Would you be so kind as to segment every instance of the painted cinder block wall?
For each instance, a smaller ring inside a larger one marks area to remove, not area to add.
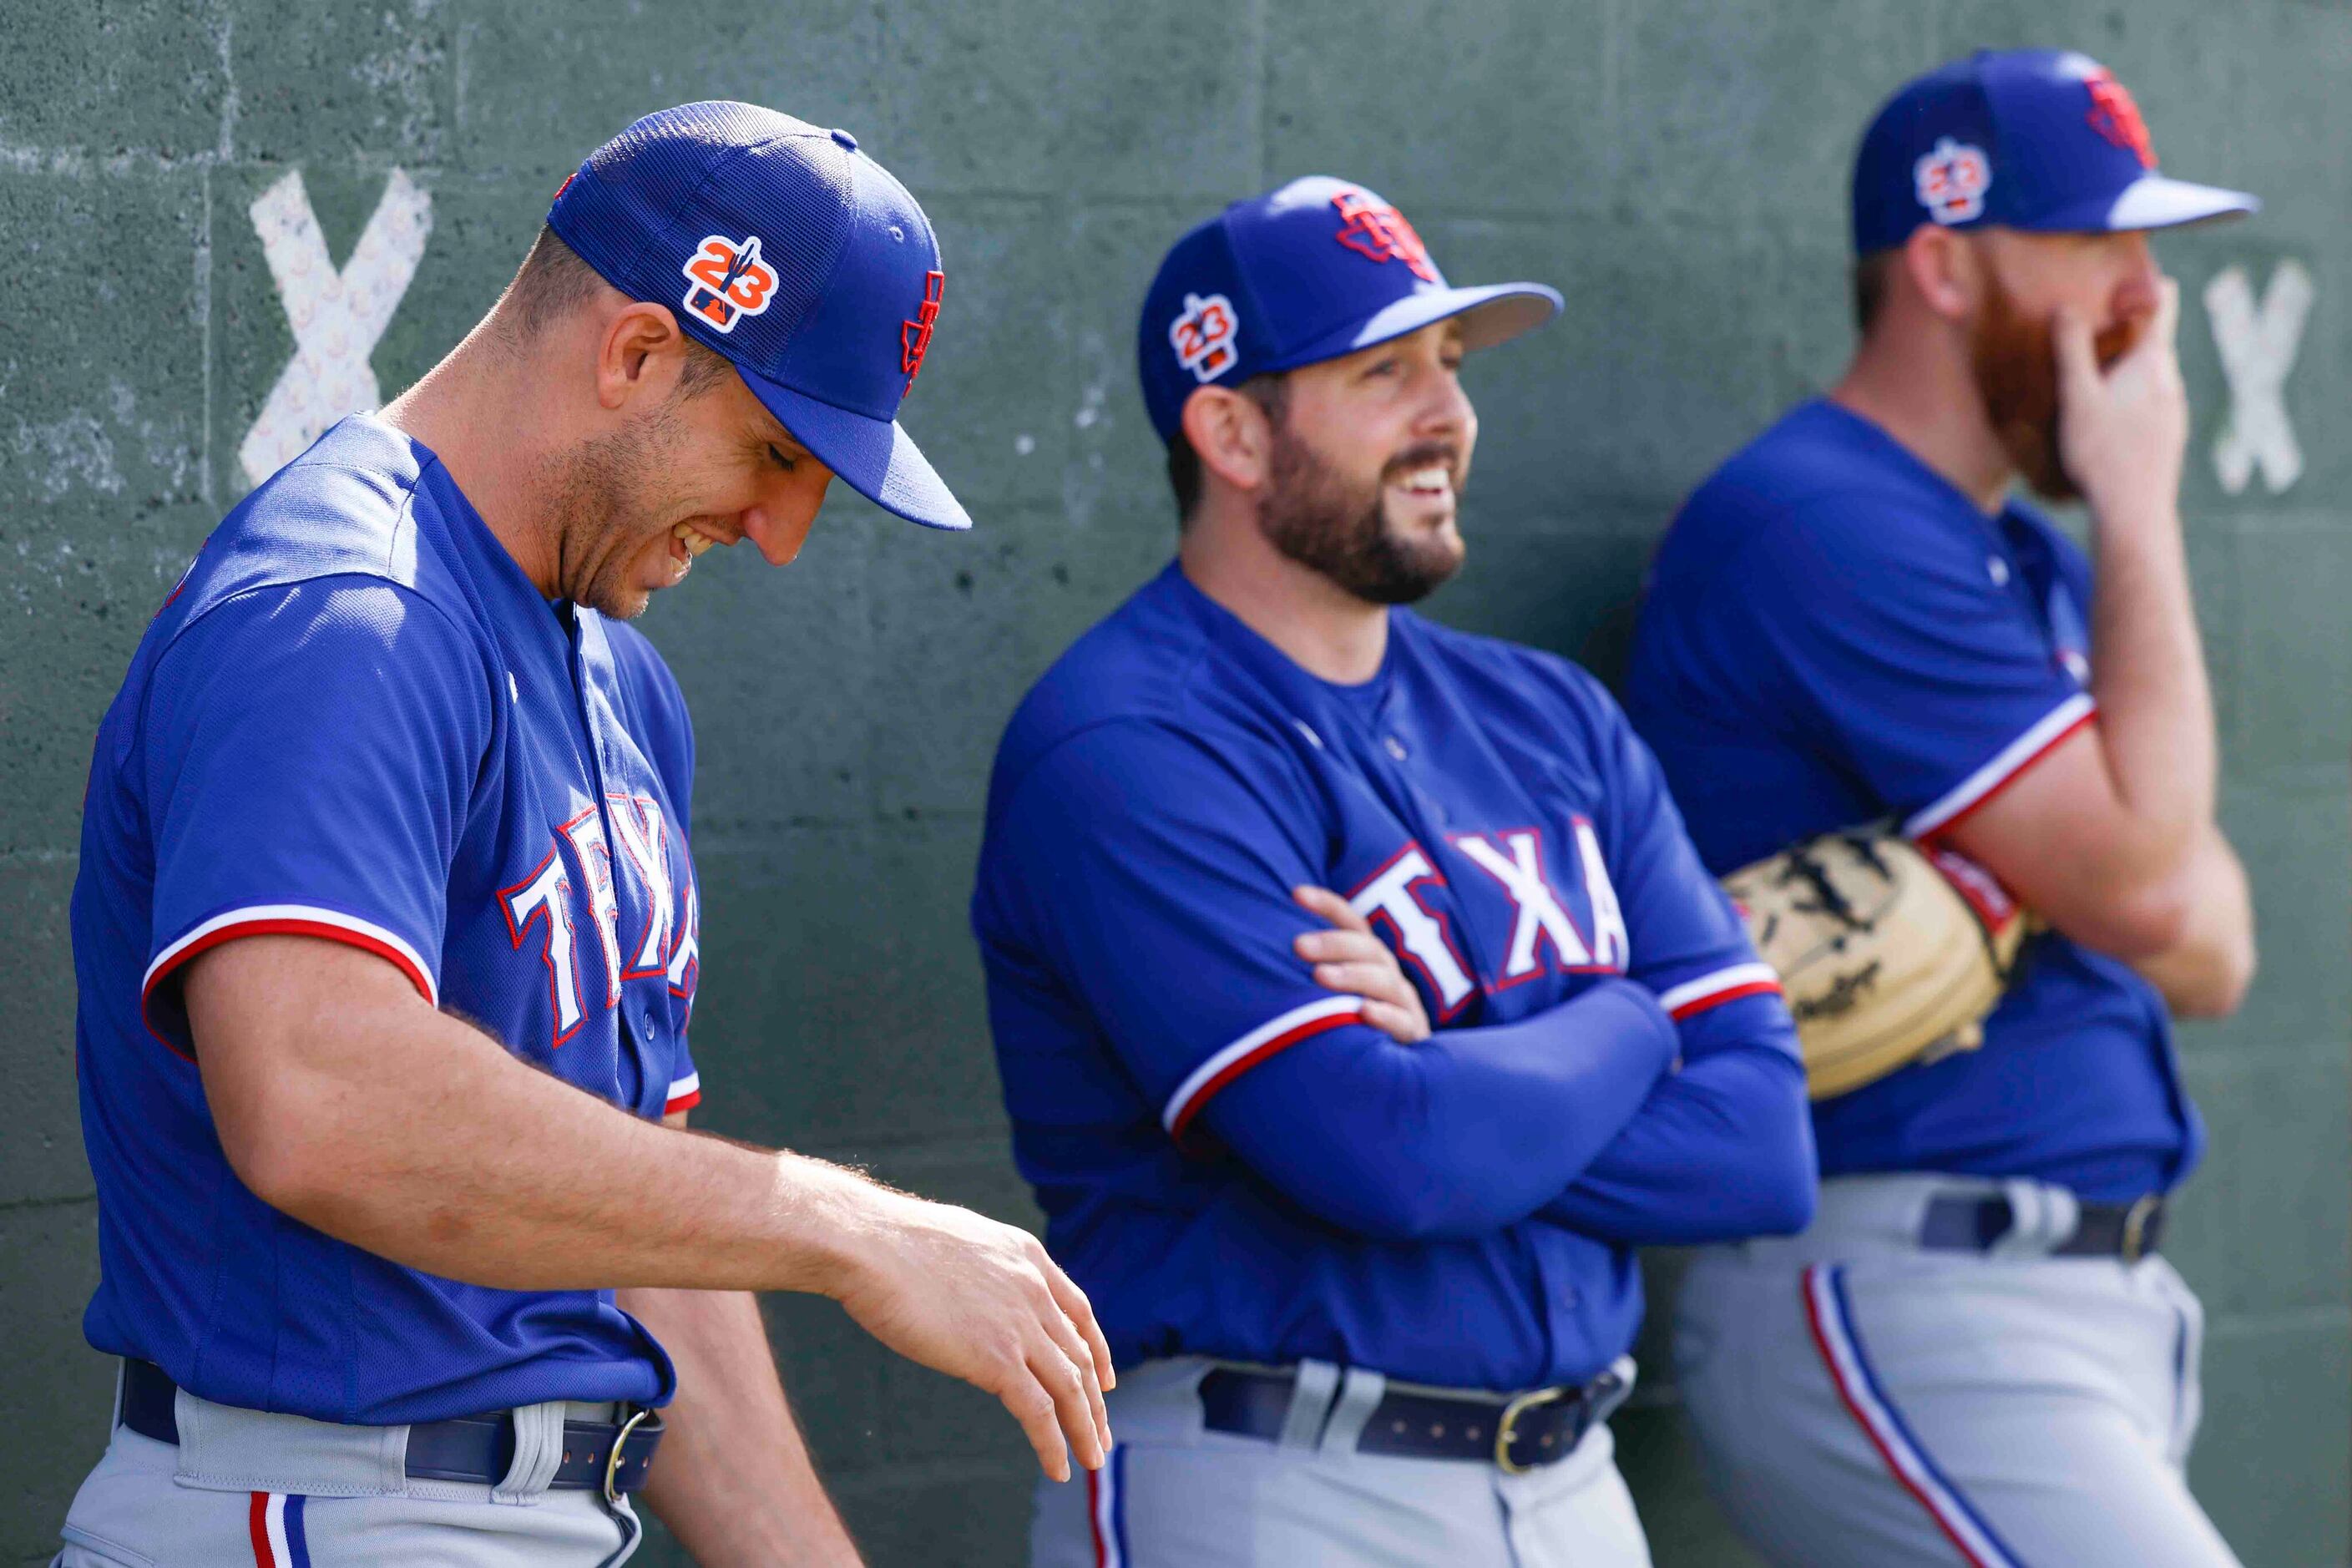
[[[2197,419],[2185,504],[2227,755],[2227,824],[2252,868],[2265,969],[2240,1017],[2182,1034],[2215,1153],[2181,1204],[2169,1247],[2211,1311],[2197,1487],[2251,1565],[2343,1563],[2347,1525],[2347,1092],[2352,588],[2352,14],[2301,0],[1191,0],[1183,5],[830,0],[728,9],[528,0],[12,0],[0,13],[0,1563],[45,1562],[74,1483],[101,1446],[110,1372],[78,1335],[95,1267],[91,1190],[75,1121],[66,910],[92,728],[152,606],[246,479],[237,454],[297,345],[250,216],[257,196],[296,170],[340,268],[398,168],[430,196],[431,233],[371,363],[387,397],[451,345],[511,271],[562,173],[636,113],[691,97],[741,96],[854,131],[922,196],[940,230],[950,286],[910,423],[982,521],[968,538],[919,533],[839,493],[791,571],[719,553],[648,618],[701,719],[696,849],[707,900],[698,1044],[711,1127],[866,1163],[898,1184],[1033,1220],[1009,1160],[964,913],[985,762],[1011,703],[1055,651],[1165,558],[1172,523],[1131,371],[1132,311],[1160,248],[1222,201],[1302,172],[1360,177],[1405,206],[1454,277],[1547,279],[1570,302],[1549,331],[1473,363],[1485,434],[1467,503],[1472,563],[1435,614],[1615,668],[1645,553],[1681,495],[1730,448],[1835,369],[1847,342],[1841,196],[1851,141],[1876,100],[1904,76],[1978,44],[2073,44],[2102,56],[2137,90],[2170,167],[2266,195],[2258,222],[2163,243],[2189,301],[2181,334]],[[824,1468],[877,1563],[1011,1563],[1020,1554],[1032,1463],[991,1403],[875,1351],[825,1302],[777,1300],[769,1320]],[[2224,489],[2210,457],[2231,404],[2202,291],[2231,266],[2263,293],[2291,258],[2316,289],[2284,395],[2303,468]],[[1661,1358],[1620,1438],[1662,1565],[1744,1563],[1698,1487]]]

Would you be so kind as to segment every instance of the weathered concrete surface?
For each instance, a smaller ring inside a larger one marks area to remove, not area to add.
[[[0,1142],[1,1562],[45,1560],[73,1483],[101,1441],[106,1371],[78,1337],[96,1257],[74,1112],[65,914],[90,733],[150,610],[243,480],[236,453],[294,347],[247,206],[298,168],[339,268],[398,167],[432,196],[431,242],[372,362],[388,395],[452,344],[508,275],[571,164],[636,113],[696,96],[742,96],[856,131],[929,205],[953,283],[910,423],[982,521],[967,539],[918,534],[843,494],[793,571],[717,555],[648,621],[704,720],[698,850],[709,903],[698,1045],[712,1127],[868,1162],[890,1179],[1020,1219],[1032,1214],[1009,1165],[963,913],[984,765],[1009,705],[1058,648],[1165,557],[1171,522],[1131,372],[1132,311],[1160,248],[1218,203],[1297,173],[1349,173],[1402,202],[1455,278],[1538,277],[1567,292],[1565,320],[1471,369],[1486,430],[1468,507],[1474,561],[1436,613],[1614,667],[1644,554],[1681,494],[1730,448],[1834,369],[1846,342],[1841,204],[1851,141],[1874,101],[1906,74],[1976,44],[2074,44],[2103,57],[2137,88],[2170,168],[2263,193],[2260,221],[2163,243],[2189,302],[2182,341],[2199,420],[2187,497],[2201,613],[2226,726],[2229,820],[2256,881],[2266,971],[2240,1018],[2184,1035],[2216,1149],[2183,1202],[2170,1248],[2213,1312],[2198,1488],[2250,1565],[2345,1562],[2347,1467],[2347,755],[2352,753],[2352,353],[2347,210],[2352,15],[2295,0],[2000,1],[1396,0],[1378,6],[1209,0],[1183,6],[818,0],[681,18],[644,0],[492,5],[484,0],[12,0],[0,24],[0,923],[23,978],[0,994],[0,1071],[17,1117]],[[984,1400],[879,1353],[826,1304],[791,1300],[770,1317],[818,1454],[877,1563],[1012,1563],[1027,1513],[1028,1465],[1012,1426]],[[2318,294],[2285,395],[2306,467],[2291,489],[2224,491],[2207,456],[2229,400],[2200,293],[2233,264],[2261,290],[2284,258],[2308,268]],[[1654,1355],[1622,1448],[1664,1565],[1744,1562],[1696,1487],[1672,1391]]]

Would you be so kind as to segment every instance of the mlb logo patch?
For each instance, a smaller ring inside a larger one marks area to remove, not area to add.
[[[740,318],[762,314],[772,298],[779,275],[760,258],[761,241],[756,234],[740,242],[723,235],[704,237],[696,252],[683,264],[682,271],[691,283],[682,303],[719,332],[730,332]]]
[[[1331,198],[1344,223],[1335,237],[1340,243],[1376,261],[1402,260],[1418,279],[1433,283],[1440,280],[1422,238],[1396,207],[1381,203],[1362,190],[1350,190]]]
[[[1222,376],[1237,363],[1237,317],[1228,299],[1220,293],[1203,297],[1187,293],[1183,311],[1170,325],[1170,339],[1181,363],[1203,385]]]
[[[1946,225],[1966,223],[1981,216],[1992,175],[1989,158],[1981,149],[1944,137],[1914,165],[1916,197],[1937,223]]]

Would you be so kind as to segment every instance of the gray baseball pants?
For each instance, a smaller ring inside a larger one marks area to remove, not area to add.
[[[2167,1261],[2047,1256],[2074,1232],[2073,1194],[2038,1183],[1897,1174],[1825,1181],[1816,1223],[1804,1234],[1706,1249],[1685,1279],[1674,1355],[1711,1490],[1745,1537],[1772,1563],[1796,1568],[2236,1568],[2237,1560],[2189,1493],[2182,1471],[2200,1416],[2202,1308]],[[1928,1199],[1947,1193],[2006,1194],[2019,1220],[1988,1254],[1922,1249],[1917,1239]]]
[[[1125,1372],[1107,1401],[1118,1445],[1106,1470],[1062,1483],[1040,1482],[1032,1525],[1034,1568],[1648,1568],[1651,1557],[1629,1494],[1614,1466],[1608,1426],[1597,1424],[1567,1458],[1517,1476],[1482,1462],[1358,1454],[1353,1444],[1386,1386],[1380,1373],[1321,1366],[1321,1376],[1302,1375],[1284,1437],[1276,1442],[1205,1429],[1196,1386],[1213,1363],[1191,1357],[1147,1363]]]
[[[611,1407],[553,1403],[516,1411],[517,1454],[501,1486],[410,1479],[404,1473],[406,1428],[339,1426],[215,1405],[181,1391],[175,1409],[181,1441],[175,1447],[120,1427],[72,1503],[52,1568],[325,1568],[331,1565],[433,1563],[460,1568],[613,1568],[634,1552],[641,1530],[625,1500],[611,1510],[595,1491],[548,1489],[562,1445],[563,1419],[611,1419]]]

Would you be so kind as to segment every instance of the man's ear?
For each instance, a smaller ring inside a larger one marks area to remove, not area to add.
[[[1937,225],[1926,224],[1915,230],[1903,246],[1903,271],[1912,289],[1933,315],[1956,322],[1969,320],[1977,309],[1982,290],[1982,259],[1967,235]]]
[[[1240,391],[1218,386],[1202,386],[1191,393],[1181,411],[1181,429],[1206,473],[1213,473],[1229,486],[1249,493],[1262,488],[1272,475],[1273,428],[1267,411],[1258,400]]]
[[[618,411],[634,402],[645,405],[667,398],[676,387],[684,369],[686,339],[670,310],[660,304],[630,300],[610,317],[600,338],[596,367],[598,403],[608,411]]]

